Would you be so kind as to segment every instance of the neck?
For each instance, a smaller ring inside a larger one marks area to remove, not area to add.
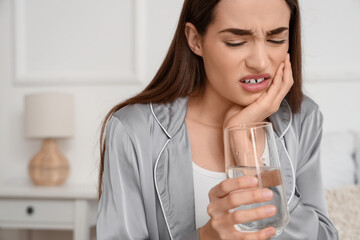
[[[203,93],[199,93],[189,97],[188,102],[188,108],[186,116],[187,119],[198,122],[204,125],[215,128],[223,128],[223,124],[225,116],[227,112],[233,105],[233,103],[222,97],[210,88],[207,88]]]

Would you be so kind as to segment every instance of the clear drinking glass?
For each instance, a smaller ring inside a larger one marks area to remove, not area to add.
[[[257,188],[267,188],[273,191],[273,199],[269,201],[247,205],[242,205],[234,209],[230,210],[232,212],[238,210],[250,209],[267,205],[272,204],[276,206],[277,210],[276,214],[270,218],[234,225],[240,232],[254,232],[270,226],[276,228],[276,237],[281,233],[288,223],[289,219],[289,213],[281,174],[279,158],[278,154],[272,126],[271,122],[260,122],[251,124],[241,124],[236,126],[225,128],[224,133],[224,145],[226,174],[228,178],[235,178],[243,176],[255,176],[258,180],[258,184]],[[247,190],[239,190],[242,191],[249,191]]]

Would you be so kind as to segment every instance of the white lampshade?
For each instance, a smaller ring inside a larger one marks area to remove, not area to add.
[[[75,117],[74,98],[71,94],[57,93],[42,93],[40,94],[33,94],[25,96],[25,136],[29,138],[63,138],[72,137],[74,134]]]

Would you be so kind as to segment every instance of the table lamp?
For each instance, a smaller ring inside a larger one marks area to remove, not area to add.
[[[42,93],[40,94],[31,94],[25,96],[25,112],[24,125],[25,137],[35,139],[43,139],[42,149],[31,159],[28,169],[31,179],[36,185],[49,186],[55,186],[62,185],[66,180],[69,174],[70,167],[67,159],[60,151],[57,145],[57,139],[73,137],[74,133],[75,116],[74,101],[73,95],[61,93]]]

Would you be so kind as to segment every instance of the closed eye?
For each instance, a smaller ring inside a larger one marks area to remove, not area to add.
[[[235,47],[244,45],[246,42],[234,43],[225,42],[226,45],[230,47]]]
[[[287,41],[285,40],[278,40],[280,41],[272,40],[268,40],[268,42],[276,44],[283,44]]]
[[[226,45],[230,47],[236,47],[244,45],[246,42],[235,43],[225,42]],[[282,44],[286,43],[286,42],[285,38],[284,40],[267,40],[268,42],[276,44],[280,44],[278,45]]]

